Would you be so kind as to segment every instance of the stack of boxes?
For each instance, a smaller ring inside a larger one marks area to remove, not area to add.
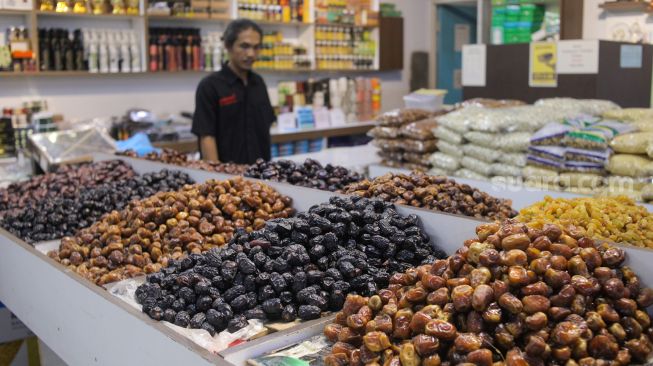
[[[532,34],[541,28],[544,20],[545,8],[543,5],[530,4],[530,0],[493,0],[492,13],[492,44],[503,44],[526,43],[531,42],[531,38]]]

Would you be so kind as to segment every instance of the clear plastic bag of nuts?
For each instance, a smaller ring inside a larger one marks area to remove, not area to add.
[[[419,109],[396,109],[384,113],[377,118],[377,121],[380,126],[392,126],[397,127],[401,125],[428,118],[433,113],[428,111]]]

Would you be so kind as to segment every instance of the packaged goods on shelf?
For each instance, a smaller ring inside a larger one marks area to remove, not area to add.
[[[474,171],[470,170],[466,168],[464,168],[457,170],[453,175],[453,176],[467,179],[472,179],[484,181],[488,179],[489,177],[478,173]]]
[[[402,136],[409,139],[420,140],[433,140],[435,137],[432,131],[437,125],[437,121],[434,119],[427,119],[418,121],[407,124],[401,127],[400,132]]]
[[[65,29],[53,28],[47,29],[42,27],[39,31],[39,54],[40,63],[39,67],[41,71],[88,71],[92,73],[115,73],[142,72],[141,63],[142,57],[135,31],[131,30],[91,29],[77,29],[71,32]]]
[[[275,0],[238,0],[238,17],[264,21],[285,23],[296,22],[305,22],[309,19],[308,8],[308,1],[300,0],[293,1]]]
[[[607,362],[644,364],[650,358],[653,345],[649,337],[651,322],[646,309],[653,304],[653,290],[640,285],[640,277],[624,264],[626,257],[625,250],[606,243],[596,243],[591,235],[580,234],[571,228],[563,228],[547,223],[536,224],[507,221],[477,226],[477,238],[466,241],[457,252],[448,258],[412,268],[393,276],[388,286],[372,296],[349,295],[332,323],[325,326],[324,334],[333,344],[330,354],[323,359],[326,365],[348,364],[353,361],[375,359],[391,364],[416,365],[463,364],[492,365],[496,359],[505,359],[507,365],[537,365],[562,362],[577,364],[599,360]],[[560,254],[550,258],[537,255],[541,247]],[[621,329],[637,329],[628,332]]]
[[[92,14],[97,15],[109,14],[120,15],[139,15],[139,2],[135,0],[122,0],[100,1],[95,1],[87,2],[83,0],[75,0],[71,1],[65,0],[40,0],[38,3],[38,9],[44,12],[53,11],[59,13]]]
[[[0,29],[3,35],[0,39],[0,55],[4,56],[0,58],[0,72],[4,71],[15,72],[30,72],[37,71],[38,67],[36,63],[36,58],[35,51],[33,50],[31,37],[27,28],[23,26],[17,27],[12,26],[6,29]]]
[[[624,197],[592,198],[581,198],[567,199],[546,197],[544,200],[521,210],[517,219],[523,222],[542,224],[547,223],[559,224],[565,227],[575,226],[579,234],[583,236],[636,246],[653,248],[653,239],[650,234],[653,229],[653,218],[644,206],[639,206],[631,199]]]
[[[498,159],[498,162],[524,168],[527,164],[527,158],[528,154],[524,153],[501,153]]]
[[[502,152],[495,149],[488,148],[480,146],[473,144],[466,144],[462,146],[462,150],[465,156],[469,156],[476,159],[489,163],[491,163],[498,160],[499,156],[502,155]]]
[[[316,2],[315,7],[315,15],[316,23],[335,26],[341,25],[378,26],[378,12],[372,11],[372,1],[355,1],[333,0],[321,0]]]
[[[331,191],[336,191],[344,188],[346,185],[360,181],[362,178],[359,174],[341,166],[335,166],[328,164],[324,166],[318,162],[312,159],[306,159],[302,165],[289,160],[281,160],[269,162],[259,159],[256,163],[250,166],[244,174],[245,176],[265,180],[285,182],[295,185]]]
[[[283,113],[296,111],[300,107],[311,106],[314,121],[318,115],[323,116],[325,107],[331,112],[335,109],[341,109],[348,123],[352,123],[371,120],[377,116],[381,108],[380,97],[381,81],[377,78],[367,78],[361,77],[353,78],[342,77],[338,78],[326,78],[317,80],[295,81],[284,81],[279,83],[277,89],[279,111]],[[327,116],[319,119],[320,127],[331,124],[331,117]],[[393,135],[395,131],[383,129],[375,131],[383,135],[386,131],[389,135]]]
[[[269,186],[237,178],[222,181],[210,180],[203,184],[187,185],[177,192],[161,192],[148,198],[130,203],[125,209],[111,212],[89,227],[81,230],[74,236],[63,238],[58,250],[47,255],[66,266],[81,276],[99,285],[158,271],[172,260],[179,259],[186,254],[197,254],[227,244],[237,229],[255,230],[262,228],[268,219],[289,217],[294,213],[291,207],[291,199],[281,195]],[[146,237],[154,244],[143,249],[136,237]],[[166,222],[162,227],[159,222]]]
[[[50,195],[28,206],[16,213],[9,213],[0,220],[0,225],[7,230],[29,243],[42,242],[74,235],[81,229],[89,226],[103,215],[114,210],[121,210],[131,201],[145,198],[162,191],[174,191],[180,189],[186,184],[195,183],[187,174],[175,171],[162,170],[156,173],[150,173],[128,179],[101,184],[94,187],[82,187],[76,195],[56,196]]]
[[[562,141],[566,134],[574,128],[571,126],[567,125],[556,122],[553,122],[546,125],[532,135],[530,142],[531,145],[556,146],[562,145]]]
[[[55,172],[33,177],[26,181],[13,183],[6,188],[0,189],[0,215],[5,215],[10,210],[21,210],[27,206],[36,204],[47,197],[72,197],[78,194],[79,189],[93,187],[101,184],[128,179],[136,175],[133,169],[122,161],[115,160],[83,164],[76,166],[62,166]]]
[[[148,50],[149,56],[149,71],[178,71],[191,70],[195,71],[212,70],[216,68],[212,61],[210,65],[205,58],[206,51],[202,46],[202,39],[199,28],[160,28],[150,27],[149,32]]]
[[[396,213],[391,203],[357,197],[332,197],[329,202],[314,206],[307,212],[299,213],[296,217],[270,221],[260,230],[249,233],[238,231],[224,250],[213,249],[203,255],[193,254],[180,260],[171,261],[165,271],[148,276],[147,282],[138,288],[135,295],[144,312],[156,320],[164,320],[180,326],[206,330],[212,334],[225,330],[233,332],[247,325],[247,319],[294,321],[298,318],[304,320],[319,318],[324,311],[341,309],[347,295],[352,292],[370,295],[376,293],[377,289],[388,285],[391,276],[419,264],[432,262],[446,255],[436,248],[420,227],[419,219],[413,215],[405,217]],[[378,233],[370,240],[364,239],[368,234],[354,223],[354,217],[361,217],[370,223],[365,227]],[[187,280],[197,284],[192,287],[180,287],[176,284]],[[401,244],[396,244],[396,237],[405,237]]]
[[[411,152],[404,152],[402,158],[403,160],[409,163],[418,164],[422,166],[427,167],[431,166],[430,156],[427,154]]]
[[[315,33],[315,51],[318,69],[358,69],[362,70],[374,68],[375,59],[377,51],[377,43],[372,39],[371,30],[359,27],[345,27],[317,25]]]
[[[492,163],[490,167],[491,174],[492,176],[511,177],[521,177],[522,171],[522,167],[507,164],[499,163]]]
[[[342,192],[370,198],[379,198],[386,201],[450,213],[482,218],[499,219],[513,217],[517,213],[510,207],[511,201],[493,197],[484,192],[464,184],[457,183],[453,180],[443,177],[430,176],[422,173],[413,173],[409,175],[389,173],[372,180],[364,180],[358,183],[354,183],[346,187]]]
[[[401,133],[401,129],[394,127],[388,127],[378,126],[368,131],[367,135],[373,138],[390,139],[398,138]]]
[[[609,142],[616,136],[628,133],[633,131],[632,127],[623,123],[612,121],[602,121],[581,129],[569,131],[564,137],[562,142],[565,146],[583,149],[603,150],[609,148]]]
[[[609,159],[612,154],[612,151],[608,149],[598,150],[585,149],[581,149],[570,147],[564,148],[564,159],[568,161],[579,161],[599,163],[603,164],[607,163]]]
[[[276,31],[265,32],[263,38],[259,55],[254,65],[255,68],[272,69],[309,69],[312,67],[310,58],[308,55],[307,46],[299,44],[284,39],[283,33]]]
[[[381,114],[376,120],[380,126],[397,127],[402,126],[406,124],[425,119],[431,116],[431,112],[423,110],[415,109],[397,109]]]

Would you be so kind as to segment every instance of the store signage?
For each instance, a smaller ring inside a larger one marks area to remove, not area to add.
[[[462,55],[462,86],[469,87],[486,87],[486,45],[480,44],[476,44],[474,45],[464,45]]]
[[[554,42],[534,42],[530,44],[529,67],[529,87],[557,87],[557,44]]]
[[[568,40],[558,42],[557,51],[557,74],[597,74],[599,70],[599,40]]]
[[[643,49],[642,45],[621,45],[620,50],[620,68],[642,68],[642,63]]]

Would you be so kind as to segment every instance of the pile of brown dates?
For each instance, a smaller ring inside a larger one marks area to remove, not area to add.
[[[126,156],[136,158],[143,158],[147,160],[177,165],[193,169],[236,175],[243,175],[250,165],[242,164],[215,162],[200,160],[190,160],[187,155],[172,149],[161,149],[161,152],[151,152],[141,157],[133,150],[128,150],[118,153],[118,155]]]
[[[518,214],[511,207],[511,201],[494,197],[466,184],[460,184],[443,176],[433,176],[418,172],[414,172],[408,175],[389,173],[372,180],[364,180],[360,182],[351,184],[344,188],[343,192],[347,194],[354,194],[370,198],[378,198],[389,202],[451,213],[480,218],[487,218],[495,220],[501,220],[514,217]]]
[[[370,297],[349,296],[332,324],[326,326],[324,332],[327,338],[334,342],[332,353],[325,358],[326,365],[438,365],[531,366],[545,365],[590,366],[644,364],[653,350],[651,320],[645,309],[653,303],[653,290],[641,287],[639,277],[624,264],[625,254],[623,250],[606,244],[597,245],[593,240],[549,224],[537,229],[509,220],[501,224],[495,223],[482,225],[477,228],[478,239],[469,240],[453,256],[391,276],[389,287]]]
[[[58,251],[49,252],[49,256],[84,277],[100,285],[147,273],[157,272],[172,259],[179,259],[190,253],[198,254],[227,244],[238,227],[250,231],[262,228],[269,219],[290,217],[294,213],[290,198],[282,195],[265,184],[244,180],[241,176],[224,181],[210,180],[203,184],[187,185],[175,192],[161,192],[143,200],[131,202],[125,209],[108,213],[90,227],[80,230],[74,237],[63,237]]]

